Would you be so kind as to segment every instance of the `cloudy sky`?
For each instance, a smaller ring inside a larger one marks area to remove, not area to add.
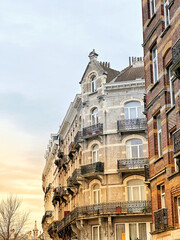
[[[79,82],[88,62],[88,54],[94,48],[99,55],[99,60],[111,62],[111,67],[120,71],[127,66],[129,56],[143,56],[143,51],[141,46],[142,42],[141,1],[137,0],[17,0],[0,0],[0,137],[1,141],[0,148],[0,196],[3,197],[10,193],[16,194],[23,199],[25,208],[30,209],[32,223],[37,219],[39,229],[43,212],[43,196],[41,179],[43,168],[45,164],[44,154],[51,133],[56,133],[70,103],[74,98],[75,94],[80,91]]]

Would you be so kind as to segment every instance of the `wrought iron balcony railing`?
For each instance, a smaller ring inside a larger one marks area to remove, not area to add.
[[[76,168],[72,174],[72,182],[74,185],[78,184],[78,181],[81,177],[81,168],[77,168],[77,170]]]
[[[155,231],[163,230],[167,228],[168,227],[167,212],[167,208],[163,208],[161,209],[160,209],[156,211],[154,211],[155,228]]]
[[[144,118],[139,118],[135,119],[130,119],[118,120],[117,123],[117,127],[119,132],[128,131],[134,131],[145,130],[147,126],[147,120]]]
[[[44,223],[45,219],[49,217],[52,217],[52,211],[46,211],[42,219],[42,223]]]
[[[95,175],[93,174],[103,173],[104,171],[104,163],[102,162],[97,162],[93,163],[81,166],[81,174],[85,176],[86,175],[93,175],[91,174]]]
[[[103,132],[103,124],[99,123],[85,128],[83,128],[83,137],[86,138],[95,137],[93,136],[101,135]]]
[[[79,142],[80,144],[83,140],[83,135],[82,131],[78,131],[74,139],[74,144],[76,149],[77,148],[79,147]]]
[[[48,228],[48,232],[51,238],[53,238],[53,234],[57,232],[57,226],[58,222],[55,221],[51,223]]]
[[[126,171],[139,170],[143,170],[144,172],[144,166],[148,164],[148,158],[135,158],[131,159],[122,159],[117,161],[117,167],[119,171]]]
[[[74,142],[71,142],[69,146],[69,155],[70,155],[75,152],[75,149]]]
[[[180,37],[177,42],[176,42],[172,48],[172,68],[171,70],[175,72],[176,76],[180,79]]]
[[[180,155],[180,129],[179,129],[173,134],[173,138],[174,142],[173,140],[174,144],[174,154],[177,154],[179,152]]]
[[[60,188],[58,187],[57,186],[54,190],[53,198],[52,201],[53,205],[56,205],[57,201],[60,201]]]
[[[136,201],[131,202],[122,202],[108,203],[104,203],[93,205],[84,206],[75,208],[75,209],[67,214],[57,225],[57,231],[59,232],[65,227],[73,221],[78,218],[82,218],[83,217],[84,219],[92,216],[93,215],[97,215],[95,216],[106,214],[122,215],[129,214],[142,214],[151,213],[151,201]]]

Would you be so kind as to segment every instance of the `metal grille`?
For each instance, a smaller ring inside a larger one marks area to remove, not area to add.
[[[148,158],[135,158],[131,159],[124,159],[118,160],[117,164],[118,166],[118,168],[119,170],[124,169],[144,169],[144,165],[148,164]]]
[[[83,137],[87,138],[90,137],[98,135],[103,133],[103,124],[99,123],[85,128],[83,128]]]
[[[83,175],[87,174],[100,172],[104,172],[104,163],[102,162],[96,162],[94,163],[82,166],[81,167],[81,174]]]
[[[166,228],[167,228],[168,224],[167,219],[167,208],[164,208],[160,209],[156,211],[154,211],[155,226],[155,230],[162,230]]]
[[[178,153],[180,150],[180,129],[177,130],[179,131],[177,131],[173,134],[174,144],[174,154]]]
[[[139,118],[135,119],[131,119],[119,120],[117,122],[118,131],[136,130],[145,130],[147,126],[147,120],[144,118]]]
[[[179,39],[172,48],[172,56],[173,64],[175,64],[180,61],[180,37]]]

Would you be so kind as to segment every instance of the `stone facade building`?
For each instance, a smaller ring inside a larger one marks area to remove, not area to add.
[[[97,55],[94,50],[89,55],[90,60],[80,82],[81,88],[81,94],[77,94],[74,100],[71,104],[61,125],[57,135],[52,135],[45,155],[46,163],[43,174],[43,189],[45,193],[45,213],[42,222],[46,240],[50,237],[54,239],[105,240],[122,240],[129,239],[134,240],[138,239],[145,240],[150,240],[151,225],[151,203],[150,190],[145,178],[145,169],[148,170],[148,147],[147,142],[146,119],[143,113],[144,109],[144,104],[143,100],[145,88],[143,62],[141,58],[133,58],[132,64],[120,72],[110,68],[110,63],[98,62]]]
[[[149,155],[149,181],[151,189],[152,203],[152,214],[153,224],[152,239],[174,240],[180,239],[180,174],[179,170],[180,148],[180,0],[142,0],[143,22],[143,34],[144,40],[143,44],[144,50],[145,78],[146,100],[146,109],[148,129]]]

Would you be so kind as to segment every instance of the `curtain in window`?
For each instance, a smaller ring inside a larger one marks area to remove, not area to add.
[[[146,223],[140,223],[138,224],[139,226],[139,239],[142,240],[147,240],[146,226]]]
[[[117,224],[116,227],[116,240],[124,240],[125,238],[125,225],[123,224]]]
[[[129,234],[130,240],[137,240],[137,228],[136,224],[129,224]]]

